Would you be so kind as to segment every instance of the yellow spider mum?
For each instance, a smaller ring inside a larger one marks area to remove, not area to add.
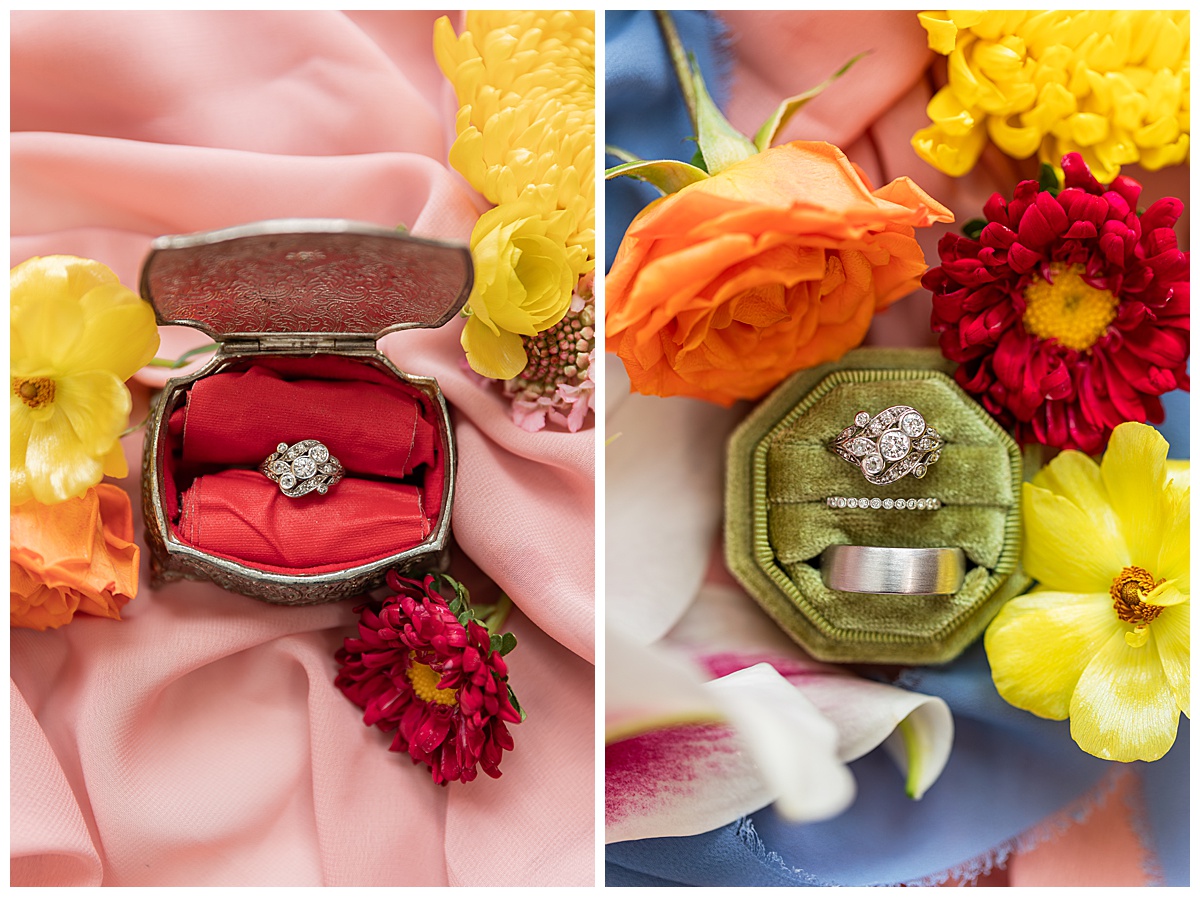
[[[1076,450],[1063,452],[1023,487],[1025,535],[1023,563],[1040,586],[1005,605],[986,631],[985,646],[998,692],[1007,702],[1045,718],[1070,720],[1071,735],[1083,750],[1101,758],[1123,762],[1160,759],[1175,742],[1180,711],[1190,716],[1190,569],[1189,552],[1190,494],[1185,477],[1173,477],[1166,461],[1167,443],[1151,426],[1126,422],[1115,429],[1100,466]]]
[[[10,484],[12,505],[35,499],[47,505],[82,495],[105,475],[124,477],[129,471],[118,438],[127,425],[132,400],[124,382],[153,357],[160,343],[153,310],[134,293],[120,284],[114,272],[98,262],[70,256],[49,256],[29,259],[10,271]]]
[[[920,157],[947,174],[959,177],[972,169],[988,139],[1008,155],[1022,159],[1035,155],[1058,170],[1063,154],[1079,152],[1100,183],[1111,183],[1123,165],[1137,163],[1150,170],[1181,163],[1189,158],[1190,124],[1190,20],[1188,11],[1017,11],[929,11],[918,15],[932,50],[948,57],[948,83],[931,100],[926,110],[933,124],[915,134],[911,143]]]
[[[460,105],[449,161],[486,199],[498,206],[521,202],[523,219],[535,214],[547,219],[546,230],[560,233],[571,258],[581,257],[583,263],[572,265],[570,285],[556,294],[549,310],[543,305],[543,284],[518,284],[518,289],[495,293],[496,285],[512,281],[496,271],[477,279],[467,308],[471,314],[486,306],[490,323],[502,320],[507,307],[518,317],[534,317],[547,328],[559,322],[568,309],[577,277],[595,267],[595,53],[594,12],[544,11],[472,11],[467,14],[465,31],[457,36],[447,18],[438,19],[434,31],[434,51],[440,68],[453,85]],[[527,357],[517,333],[488,325],[475,327],[463,340],[472,368],[487,376],[508,379],[522,371]],[[494,224],[481,219],[472,237],[473,247],[485,241]],[[501,366],[489,365],[484,359],[505,357],[511,362]],[[526,307],[526,294],[539,297],[537,310]],[[485,348],[488,332],[498,345]],[[544,264],[527,268],[544,273]]]

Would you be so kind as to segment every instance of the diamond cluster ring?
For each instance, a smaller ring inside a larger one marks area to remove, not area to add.
[[[290,446],[285,442],[279,443],[275,451],[258,468],[267,477],[278,484],[282,493],[291,498],[296,498],[315,491],[323,495],[344,476],[344,469],[338,459],[332,456],[326,446],[318,440],[301,440]]]
[[[929,466],[938,461],[945,442],[934,428],[928,426],[922,414],[911,406],[894,405],[873,416],[862,410],[855,416],[854,425],[843,430],[830,446],[830,450],[860,468],[865,479],[875,485],[888,485],[910,474],[917,478],[925,477]]]

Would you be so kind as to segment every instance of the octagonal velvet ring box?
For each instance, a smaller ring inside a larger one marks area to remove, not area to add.
[[[144,455],[143,501],[153,586],[182,578],[210,580],[230,590],[277,604],[311,604],[359,595],[381,584],[388,569],[437,568],[444,563],[455,484],[455,446],[445,400],[435,378],[401,370],[375,347],[379,337],[397,330],[440,327],[460,311],[470,292],[474,272],[467,247],[415,238],[387,228],[337,219],[265,221],[217,231],[158,238],[143,266],[140,293],[154,307],[159,323],[195,327],[214,338],[218,347],[212,360],[196,373],[168,381],[150,417]],[[293,498],[260,468],[278,447],[318,440],[343,468],[341,480]]]
[[[1019,566],[1021,454],[1011,437],[953,381],[947,364],[934,350],[858,349],[836,362],[795,374],[767,397],[732,434],[728,448],[726,498],[726,559],[732,572],[777,624],[814,657],[832,662],[923,664],[949,662],[977,638],[1004,602],[1023,591],[1030,582]],[[821,552],[834,545],[964,549],[967,560],[966,580],[954,595],[879,595],[831,590],[821,579]],[[873,415],[897,404],[916,408],[946,443],[920,480],[910,475],[880,486],[868,482],[861,469],[828,448],[864,410]],[[834,496],[853,496],[855,507],[840,507]]]

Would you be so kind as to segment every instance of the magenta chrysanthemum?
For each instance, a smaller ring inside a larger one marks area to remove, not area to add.
[[[1161,198],[1140,215],[1136,208],[1142,185],[1123,175],[1106,187],[1097,182],[1078,153],[1063,156],[1064,188],[1055,195],[1031,179],[1019,183],[1010,202],[997,192],[985,205],[986,222],[976,240],[949,233],[939,242],[940,266],[928,270],[921,283],[933,293],[933,326],[945,357],[960,363],[955,379],[1003,424],[1012,428],[1018,440],[1095,454],[1103,450],[1114,427],[1126,421],[1161,423],[1163,392],[1188,387],[1190,308],[1189,254],[1179,250],[1174,227],[1184,208],[1179,198]]]
[[[429,765],[435,783],[474,780],[478,768],[497,779],[503,751],[514,749],[506,724],[522,720],[507,683],[507,666],[487,629],[473,619],[461,596],[450,603],[437,591],[434,575],[417,582],[389,572],[387,582],[398,593],[360,609],[359,638],[347,638],[335,657],[342,667],[334,681],[348,699],[364,710],[364,724],[395,732],[390,750],[408,753],[415,764]]]

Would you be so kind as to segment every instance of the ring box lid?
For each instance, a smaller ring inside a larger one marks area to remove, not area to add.
[[[198,233],[158,237],[141,270],[141,296],[154,307],[159,323],[195,327],[218,341],[285,339],[293,345],[318,341],[330,335],[366,342],[397,330],[441,327],[466,303],[473,283],[473,267],[468,247],[419,238],[392,229],[353,221],[322,219],[281,219]]]

